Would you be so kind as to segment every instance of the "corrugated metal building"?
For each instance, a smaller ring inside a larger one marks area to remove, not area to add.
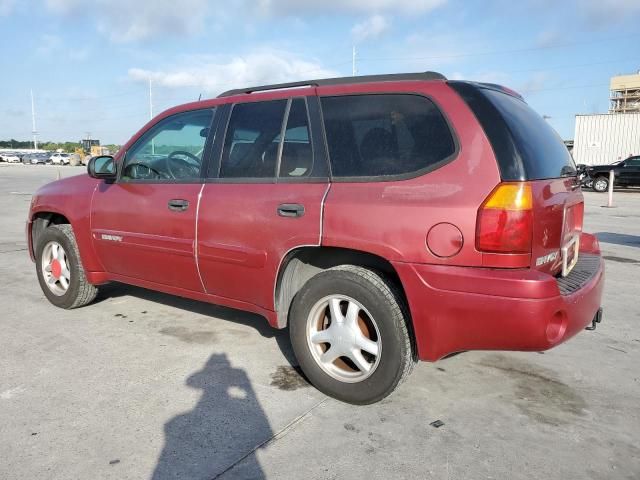
[[[635,155],[640,154],[640,113],[619,113],[611,114],[576,115],[573,155],[576,163],[589,165],[608,164],[627,158],[631,154]]]

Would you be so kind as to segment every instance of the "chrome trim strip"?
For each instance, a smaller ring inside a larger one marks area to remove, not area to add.
[[[331,183],[329,182],[328,181],[326,190],[322,198],[320,206],[320,224],[319,237],[318,246],[322,245],[322,240],[324,224],[324,213],[325,201],[331,187]]]
[[[199,265],[198,239],[199,216],[199,212],[201,200],[204,188],[207,183],[203,183],[199,192],[197,202],[195,218],[195,228],[194,251],[194,257],[197,271],[201,284],[204,293],[208,293],[207,292],[201,273]]]

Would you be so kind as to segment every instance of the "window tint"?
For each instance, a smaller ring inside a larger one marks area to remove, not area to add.
[[[313,155],[309,127],[307,109],[305,100],[300,98],[292,100],[288,116],[284,139],[280,164],[279,177],[284,178],[296,178],[310,176],[313,165]]]
[[[625,163],[626,166],[633,166],[635,167],[640,166],[640,157],[631,157],[633,158],[629,158]]]
[[[229,122],[223,149],[220,173],[220,178],[271,178],[275,177],[280,136],[287,100],[276,100],[272,101],[238,104],[234,105]]]
[[[456,151],[452,134],[443,116],[433,102],[423,96],[404,94],[384,94],[329,97],[322,98],[322,106],[333,177],[391,176],[412,173],[435,165],[451,156]]]
[[[523,165],[526,180],[532,180],[552,178],[576,174],[573,160],[562,140],[556,132],[547,122],[522,100],[507,94],[495,90],[483,88],[482,92],[500,113],[512,136]]]
[[[178,114],[165,119],[155,126],[146,134],[127,152],[120,181],[142,180],[191,180],[199,178],[205,143],[208,136],[213,115],[213,110],[200,110]]]

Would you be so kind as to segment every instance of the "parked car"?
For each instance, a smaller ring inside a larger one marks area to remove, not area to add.
[[[54,153],[49,157],[49,161],[53,164],[61,165],[68,165],[70,162],[70,155],[66,153]]]
[[[36,153],[31,156],[30,161],[31,164],[47,164],[49,161],[49,154],[45,153]]]
[[[18,154],[13,152],[0,152],[0,157],[4,162],[11,163],[20,163],[20,158]]]
[[[609,187],[609,179],[610,171],[614,170],[614,186],[640,186],[640,155],[631,156],[624,160],[608,165],[586,166],[586,172],[592,180],[592,186],[595,191],[602,192],[606,192]]]
[[[92,302],[101,283],[115,281],[258,313],[276,328],[288,327],[294,352],[307,378],[323,392],[346,402],[365,405],[386,397],[407,377],[417,359],[431,361],[465,350],[546,350],[599,323],[605,269],[596,237],[582,231],[584,203],[572,159],[555,131],[513,91],[496,85],[446,80],[442,75],[430,72],[309,81],[229,91],[216,98],[168,109],[131,138],[116,157],[101,156],[90,159],[87,176],[75,176],[45,185],[33,195],[27,228],[30,253],[44,294],[56,307],[75,308]]]

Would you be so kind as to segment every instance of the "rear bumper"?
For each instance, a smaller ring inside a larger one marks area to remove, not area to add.
[[[538,351],[549,349],[567,340],[591,324],[600,307],[604,283],[604,263],[598,250],[597,241],[590,235],[583,234],[584,240],[580,254],[582,261],[566,279],[559,280],[549,275],[532,270],[509,270],[398,263],[394,265],[403,283],[411,311],[419,358],[434,361],[451,353],[468,350],[505,350]]]

